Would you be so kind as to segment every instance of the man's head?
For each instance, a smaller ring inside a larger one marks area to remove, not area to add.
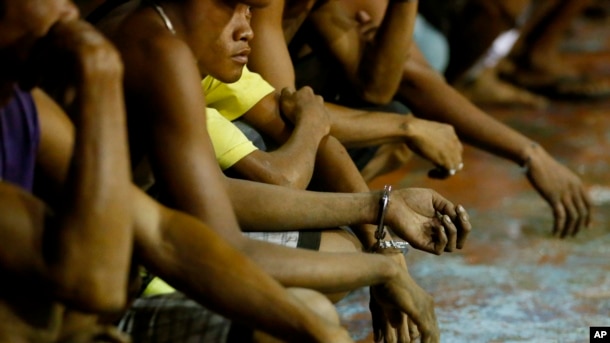
[[[27,67],[26,62],[30,57],[33,47],[40,39],[46,35],[51,27],[59,21],[76,19],[78,15],[77,9],[70,0],[0,0],[0,105],[5,103],[11,98],[13,85],[21,79]]]
[[[253,33],[250,23],[253,7],[264,7],[270,0],[242,0],[238,1],[226,0],[199,0],[195,11],[204,19],[198,23],[196,32],[191,32],[193,44],[197,44],[194,50],[198,52],[198,61],[200,70],[206,75],[210,75],[219,80],[228,83],[237,81],[241,75],[243,68],[247,64],[250,51],[249,43],[253,37]]]

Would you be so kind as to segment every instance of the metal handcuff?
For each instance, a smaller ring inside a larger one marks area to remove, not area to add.
[[[375,237],[377,241],[374,248],[383,250],[388,249],[395,249],[399,251],[404,254],[408,253],[409,247],[409,243],[402,241],[393,241],[390,237],[390,240],[383,241],[387,233],[384,224],[384,220],[388,205],[389,205],[390,195],[392,189],[391,185],[385,185],[383,193],[379,201],[378,224],[377,229],[375,233]]]

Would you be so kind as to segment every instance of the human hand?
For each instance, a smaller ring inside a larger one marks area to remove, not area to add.
[[[431,296],[418,286],[410,276],[403,255],[399,253],[383,253],[397,263],[399,269],[398,278],[386,284],[371,287],[370,309],[372,315],[374,342],[400,343],[414,341],[421,333],[421,342],[440,342],[440,333],[434,310],[434,302]]]
[[[311,88],[306,86],[296,91],[288,88],[282,89],[279,99],[282,113],[288,120],[296,126],[301,125],[308,125],[316,128],[315,132],[320,132],[325,136],[329,134],[331,125],[330,118],[322,97],[315,94]]]
[[[116,91],[117,85],[122,86],[123,66],[118,52],[108,40],[91,25],[84,21],[75,19],[59,21],[49,30],[48,34],[37,43],[32,54],[32,58],[28,61],[28,75],[23,82],[22,86],[29,88],[39,85],[59,103],[65,109],[69,109],[75,105],[80,105],[84,102],[102,98],[103,92]],[[72,111],[68,110],[68,114],[73,115]]]
[[[410,124],[412,133],[409,136],[406,142],[410,149],[422,157],[428,160],[438,167],[430,172],[429,176],[435,178],[445,178],[454,175],[455,171],[462,170],[462,157],[463,147],[456,134],[453,126],[446,124],[433,121],[425,120],[413,117]],[[438,172],[433,171],[447,171],[446,173]]]
[[[552,157],[541,147],[537,145],[533,145],[528,155],[528,160],[526,163],[528,179],[533,186],[549,204],[553,211],[554,219],[553,234],[558,235],[563,238],[569,235],[574,236],[584,227],[589,227],[591,219],[592,202],[579,177]]]
[[[449,252],[462,248],[472,228],[466,210],[460,205],[455,205],[431,189],[415,188],[406,188],[397,190],[391,193],[385,221],[395,234],[415,248],[439,255],[444,251]]]

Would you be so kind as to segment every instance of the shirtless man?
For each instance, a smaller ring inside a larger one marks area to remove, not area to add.
[[[530,183],[550,205],[554,215],[553,234],[563,237],[575,235],[580,229],[589,225],[590,219],[591,203],[580,179],[571,171],[551,157],[540,145],[481,111],[447,84],[441,75],[430,68],[412,44],[408,60],[404,60],[405,53],[395,51],[395,45],[379,43],[385,39],[378,34],[391,30],[368,30],[378,35],[362,36],[360,30],[363,24],[356,19],[357,12],[361,10],[369,14],[372,22],[366,23],[371,27],[388,25],[391,18],[397,18],[398,9],[414,11],[416,6],[415,2],[394,0],[386,2],[364,0],[354,1],[332,0],[315,1],[295,0],[289,1],[273,0],[271,5],[258,11],[253,22],[254,30],[261,39],[253,41],[253,55],[251,59],[251,69],[266,77],[276,87],[294,86],[294,69],[289,58],[286,44],[307,18],[312,30],[308,34],[325,47],[322,53],[329,54],[341,66],[347,80],[353,83],[352,90],[360,92],[356,96],[371,102],[382,102],[397,98],[406,104],[420,117],[450,124],[454,126],[459,136],[467,143],[513,161],[526,169]],[[342,141],[354,137],[365,136],[380,139],[389,137],[393,128],[372,116],[365,122],[361,117],[351,120],[351,126],[343,125],[350,129],[340,133],[330,132]],[[367,81],[361,77],[362,69],[376,67],[362,57],[367,55],[386,56],[383,64],[402,66],[395,68],[377,68],[375,72],[365,73],[375,79]],[[367,87],[383,83],[387,80],[395,80],[398,73],[398,81],[391,82],[395,88],[373,88],[369,92]],[[409,21],[392,21],[404,25],[410,25]],[[368,49],[380,49],[375,53],[364,53]],[[316,12],[308,13],[316,3]],[[384,90],[383,94],[379,94],[378,89]],[[400,39],[396,45],[402,46]]]
[[[215,226],[220,234],[257,262],[283,284],[310,288],[330,294],[347,292],[363,286],[372,286],[374,296],[385,313],[376,312],[388,335],[406,337],[408,332],[405,314],[417,325],[424,341],[438,341],[438,331],[431,298],[412,281],[405,268],[403,256],[395,253],[388,255],[362,253],[360,244],[342,233],[321,242],[320,249],[330,252],[290,248],[245,237],[236,222],[212,216],[204,205],[210,203],[227,208],[233,205],[244,230],[279,231],[288,229],[321,228],[376,222],[379,205],[364,206],[362,213],[352,212],[352,217],[342,217],[345,204],[326,202],[326,209],[321,204],[329,197],[358,200],[358,194],[321,194],[296,192],[284,187],[261,187],[261,189],[280,189],[284,194],[259,191],[249,199],[248,182],[223,177],[219,170],[214,174],[205,167],[216,163],[206,131],[205,104],[201,90],[201,78],[212,73],[209,66],[214,66],[220,81],[231,82],[238,79],[247,60],[252,32],[249,25],[251,8],[266,5],[266,1],[252,0],[240,2],[200,0],[146,2],[130,1],[112,6],[99,16],[95,24],[109,36],[121,51],[126,67],[125,83],[129,118],[132,123],[132,157],[138,159],[147,154],[163,196],[169,204],[194,215],[206,222],[225,220]],[[466,211],[428,190],[401,190],[390,204],[386,218],[396,234],[418,248],[429,252],[440,253],[461,248],[470,229]],[[231,203],[224,197],[210,197],[205,190],[212,187],[222,189],[227,188]],[[284,202],[280,208],[271,206],[278,201]],[[388,267],[392,270],[390,278],[385,274]],[[259,213],[258,222],[251,216]]]

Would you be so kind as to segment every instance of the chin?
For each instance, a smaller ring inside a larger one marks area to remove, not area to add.
[[[232,70],[228,70],[228,71],[221,74],[219,74],[215,76],[213,75],[215,78],[224,83],[232,83],[236,82],[241,78],[243,71],[244,65],[242,65],[238,68],[232,68]]]

